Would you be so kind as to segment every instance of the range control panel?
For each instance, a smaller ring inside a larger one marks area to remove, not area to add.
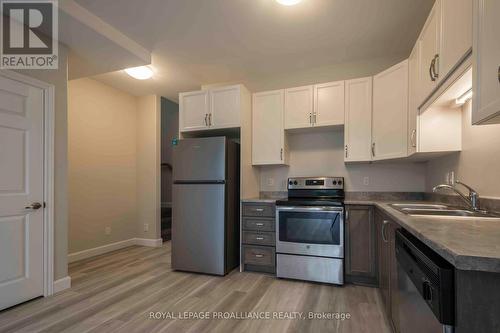
[[[297,177],[295,178],[288,178],[288,189],[340,189],[340,190],[344,189],[344,177]]]

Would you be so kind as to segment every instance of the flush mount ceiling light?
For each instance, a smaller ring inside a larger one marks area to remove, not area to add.
[[[153,72],[151,68],[148,66],[141,66],[137,67],[129,68],[125,69],[125,71],[128,75],[136,79],[141,80],[145,80],[150,78],[153,76]]]
[[[303,0],[276,0],[279,4],[287,6],[292,6],[297,4],[301,2]]]

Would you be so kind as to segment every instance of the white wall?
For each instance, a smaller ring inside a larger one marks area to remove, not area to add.
[[[158,239],[160,218],[160,151],[159,147],[160,129],[160,99],[156,96],[136,97],[90,78],[69,81],[68,87],[69,105],[68,110],[69,140],[69,254],[133,238]],[[111,235],[105,235],[105,227],[111,227]],[[145,222],[149,224],[149,232],[143,232]]]
[[[160,97],[153,95],[138,97],[137,120],[137,146],[136,150],[137,154],[137,197],[138,209],[137,213],[138,233],[138,238],[160,239],[160,217],[161,185],[160,178],[161,152],[160,148],[161,136],[161,123],[160,119],[161,113],[161,102]],[[148,231],[145,230],[145,224],[148,224]]]
[[[463,108],[462,115],[463,119],[462,124],[462,152],[436,159],[429,162],[427,169],[427,191],[432,191],[432,187],[438,184],[445,182],[445,174],[450,171],[455,171],[456,178],[475,188],[479,192],[480,196],[500,198],[500,125],[493,125],[471,126],[471,103],[469,102]]]
[[[425,175],[426,167],[424,163],[390,162],[367,164],[344,164],[344,155],[343,131],[336,131],[288,134],[290,154],[290,166],[269,166],[261,167],[261,191],[285,191],[287,178],[295,176],[340,176],[345,178],[346,191],[425,191]],[[364,177],[369,177],[369,185],[364,185]],[[274,185],[270,185],[269,179],[274,180]]]

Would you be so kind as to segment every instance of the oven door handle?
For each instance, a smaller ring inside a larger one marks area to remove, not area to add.
[[[276,208],[277,211],[295,211],[299,212],[304,211],[314,211],[319,212],[323,211],[334,212],[343,212],[345,208],[341,207],[337,207],[321,206],[310,207],[306,206],[281,206]]]

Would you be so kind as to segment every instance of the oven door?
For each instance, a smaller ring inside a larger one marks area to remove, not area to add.
[[[276,214],[276,250],[278,253],[307,255],[340,258],[344,258],[344,207],[284,207],[278,206]]]

